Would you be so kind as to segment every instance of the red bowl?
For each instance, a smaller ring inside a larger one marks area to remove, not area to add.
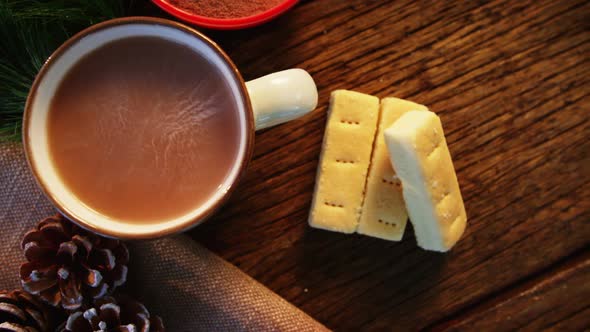
[[[245,17],[224,19],[202,16],[196,14],[177,7],[164,0],[152,0],[152,2],[170,14],[184,21],[206,28],[224,30],[234,30],[252,27],[256,26],[271,20],[283,13],[295,5],[299,0],[286,0],[278,5],[263,12],[255,15]]]

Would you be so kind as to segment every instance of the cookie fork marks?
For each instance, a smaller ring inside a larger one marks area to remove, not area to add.
[[[344,205],[340,204],[333,203],[331,202],[327,202],[327,201],[323,203],[326,205],[332,207],[340,208],[344,208]]]

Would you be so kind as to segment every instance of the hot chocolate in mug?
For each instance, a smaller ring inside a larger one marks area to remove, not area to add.
[[[37,76],[26,103],[23,130],[25,150],[30,167],[38,183],[46,195],[65,216],[85,228],[107,236],[123,238],[153,238],[183,231],[204,221],[227,199],[247,165],[252,153],[255,131],[297,118],[313,110],[317,104],[317,89],[311,76],[302,69],[292,69],[272,74],[245,83],[237,68],[219,46],[196,30],[175,22],[157,18],[133,17],[107,21],[84,30],[67,41],[50,57]]]

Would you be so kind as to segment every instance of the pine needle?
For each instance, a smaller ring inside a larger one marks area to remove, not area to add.
[[[74,34],[91,25],[111,18],[123,16],[128,8],[127,2],[115,0],[0,0],[0,141],[15,141],[20,139],[21,135],[22,115],[29,90],[35,76],[45,61],[57,47]]]

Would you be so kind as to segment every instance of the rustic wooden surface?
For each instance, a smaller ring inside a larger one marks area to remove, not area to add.
[[[209,222],[191,231],[190,235],[329,327],[338,330],[495,330],[524,329],[582,330],[590,328],[590,139],[590,2],[561,0],[483,1],[369,1],[307,0],[279,19],[261,27],[239,32],[205,31],[227,51],[247,79],[291,67],[305,68],[314,76],[320,92],[319,108],[312,114],[294,122],[258,133],[254,155],[247,174],[229,203]],[[307,222],[330,91],[341,88],[351,89],[384,97],[392,95],[425,104],[441,116],[459,179],[469,219],[465,236],[451,252],[442,255],[417,248],[411,226],[400,244],[356,235],[343,235],[309,228]]]
[[[590,272],[590,252],[578,257],[573,257],[563,266],[537,276],[532,280],[505,293],[470,309],[465,313],[461,313],[460,317],[448,321],[435,328],[436,331],[480,331],[503,330],[538,331],[546,329],[554,331],[573,330],[587,328],[590,314],[590,306],[588,306],[588,298],[590,294],[590,283],[587,276]]]

